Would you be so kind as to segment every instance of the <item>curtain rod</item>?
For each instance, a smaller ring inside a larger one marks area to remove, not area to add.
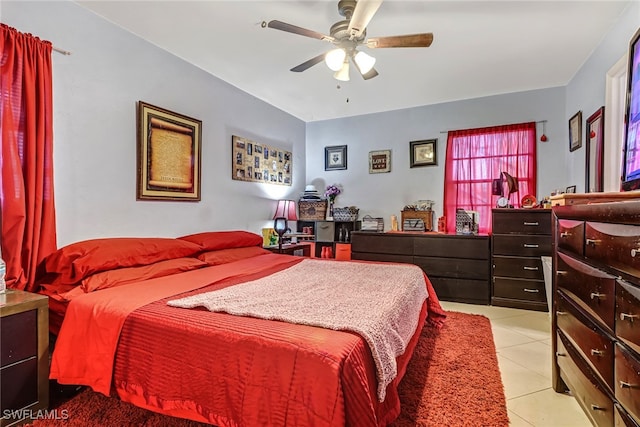
[[[64,55],[71,55],[71,52],[58,48],[54,46],[52,46],[52,48],[54,51]]]
[[[546,120],[542,120],[534,122],[537,124],[540,123],[545,123],[548,121]],[[441,134],[445,134],[449,132],[450,131],[440,131]]]

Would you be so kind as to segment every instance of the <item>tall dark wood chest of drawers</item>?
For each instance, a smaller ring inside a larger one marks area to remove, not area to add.
[[[40,410],[48,408],[49,396],[48,305],[48,300],[46,296],[9,289],[5,294],[0,294],[0,426],[3,427],[21,423],[30,413],[34,415]]]
[[[554,207],[553,301],[554,309],[552,320],[553,374],[553,387],[557,392],[571,391],[595,426],[640,426],[640,200]]]
[[[547,311],[547,300],[546,296],[542,256],[551,256],[552,247],[551,224],[551,211],[547,209],[492,209],[492,305]]]

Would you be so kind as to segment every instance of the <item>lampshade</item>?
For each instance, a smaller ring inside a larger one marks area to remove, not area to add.
[[[368,73],[373,67],[376,61],[375,58],[365,53],[365,52],[360,51],[355,55],[354,60],[363,75],[364,74]]]
[[[348,81],[350,80],[349,75],[349,64],[348,59],[345,59],[345,60],[341,68],[334,74],[334,78],[341,81]]]
[[[291,200],[279,200],[277,206],[273,219],[279,218],[283,218],[294,221],[298,220],[296,210],[296,206],[295,201]]]
[[[341,69],[343,65],[345,59],[346,53],[343,49],[335,49],[328,52],[325,56],[325,62],[328,67],[333,71],[337,71]]]

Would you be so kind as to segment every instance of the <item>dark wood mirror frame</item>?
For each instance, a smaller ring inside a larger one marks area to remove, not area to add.
[[[585,168],[585,192],[603,192],[604,143],[604,119],[605,121],[604,107],[601,107],[586,120],[585,144],[586,149],[585,154],[586,161]]]

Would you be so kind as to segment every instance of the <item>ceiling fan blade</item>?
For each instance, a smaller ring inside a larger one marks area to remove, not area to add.
[[[428,47],[432,44],[433,38],[433,33],[420,33],[422,34],[417,34],[382,37],[375,37],[367,39],[366,44],[368,48],[386,48],[409,47]]]
[[[308,60],[301,64],[291,69],[290,71],[295,72],[300,72],[304,71],[313,66],[323,61],[325,57],[326,53],[323,53],[313,58]]]
[[[356,38],[360,37],[375,14],[383,1],[381,0],[358,0],[349,23],[348,30],[349,33],[352,38]]]
[[[330,42],[334,41],[334,38],[330,36],[314,31],[276,20],[273,20],[268,23],[268,27],[271,28],[291,33],[304,36],[321,40],[325,40]]]

